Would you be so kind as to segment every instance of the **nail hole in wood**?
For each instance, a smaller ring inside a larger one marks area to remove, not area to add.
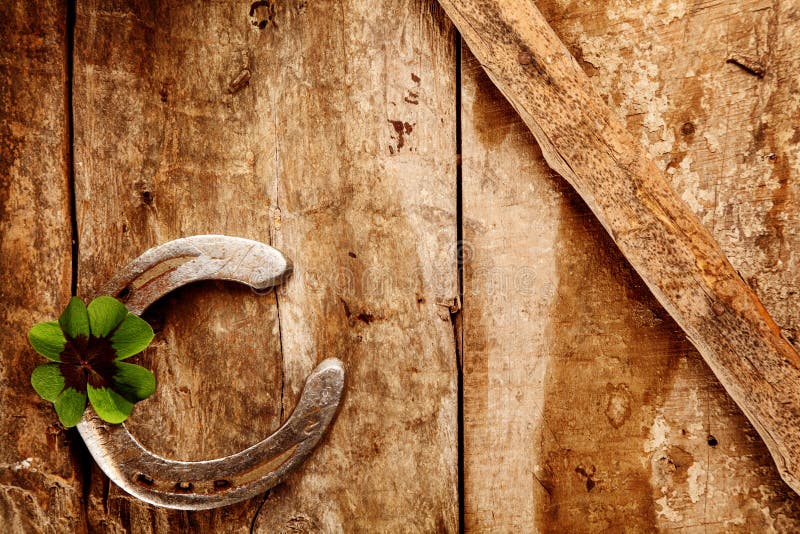
[[[267,0],[260,0],[252,3],[249,10],[249,14],[252,25],[260,29],[265,29],[274,16],[274,8],[271,1]]]

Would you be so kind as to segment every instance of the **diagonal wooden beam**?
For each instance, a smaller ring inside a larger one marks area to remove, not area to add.
[[[764,440],[785,482],[800,494],[800,356],[785,339],[756,295],[733,268],[710,233],[672,190],[665,176],[592,87],[590,81],[531,0],[439,0],[494,83],[514,107],[535,136],[549,165],[575,188],[662,305],[678,323]]]

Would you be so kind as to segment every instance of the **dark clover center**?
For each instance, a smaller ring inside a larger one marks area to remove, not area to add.
[[[61,373],[64,378],[66,388],[72,387],[80,392],[85,392],[89,383],[95,388],[110,387],[116,370],[115,360],[116,354],[109,338],[79,335],[75,338],[67,338],[67,342],[60,356],[61,361],[60,368]]]

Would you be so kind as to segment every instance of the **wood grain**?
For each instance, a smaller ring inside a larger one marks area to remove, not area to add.
[[[0,317],[6,334],[0,349],[0,524],[5,532],[75,532],[86,528],[82,504],[82,471],[68,443],[81,438],[56,424],[57,419],[51,404],[40,399],[30,385],[30,372],[45,360],[30,348],[25,334],[35,322],[53,320],[71,294],[71,264],[67,102],[67,15],[64,2],[11,1],[0,4],[0,111],[0,297]]]
[[[81,230],[80,294],[88,293],[123,263],[154,243],[195,232],[224,231],[267,241],[286,250],[303,268],[278,295],[256,296],[234,285],[204,284],[175,293],[147,314],[159,332],[158,344],[141,359],[160,374],[159,397],[138,406],[130,426],[151,449],[178,458],[205,458],[237,450],[266,436],[293,407],[306,373],[326,355],[343,357],[355,381],[333,433],[305,469],[272,493],[237,507],[199,514],[174,513],[140,505],[93,471],[84,514],[81,445],[53,424],[56,414],[29,389],[29,372],[40,361],[21,336],[0,345],[3,438],[0,522],[10,532],[117,531],[452,531],[457,530],[455,373],[451,309],[456,310],[453,34],[445,16],[425,3],[365,2],[264,4],[250,13],[250,3],[105,5],[78,2],[76,91],[78,216]],[[462,82],[464,249],[465,525],[468,531],[595,531],[792,532],[800,529],[800,501],[779,477],[758,435],[577,194],[548,169],[530,131],[467,51]],[[626,128],[641,143],[791,340],[798,337],[798,136],[796,132],[799,16],[793,2],[542,1],[537,5]],[[0,274],[3,281],[0,313],[13,333],[55,316],[69,295],[70,262],[66,80],[66,14],[62,5],[10,3],[0,8],[3,42],[0,46]]]
[[[469,532],[510,531],[534,531],[535,508],[549,490],[542,487],[531,470],[537,461],[543,398],[542,388],[547,372],[549,310],[562,277],[553,258],[559,239],[562,187],[552,178],[532,135],[484,73],[468,49],[464,48],[462,66],[462,175],[464,256],[463,341],[465,531]]]
[[[442,4],[493,81],[510,100],[539,142],[547,162],[576,189],[657,298],[685,331],[734,400],[747,415],[770,450],[783,479],[793,488],[800,489],[797,455],[800,445],[795,419],[800,412],[800,357],[786,340],[755,294],[732,267],[717,243],[684,202],[675,196],[663,174],[595,91],[582,70],[532,2],[499,3],[491,0],[442,1]]]
[[[79,228],[79,294],[93,294],[123,265],[152,246],[186,235],[221,233],[270,242],[269,218],[253,216],[268,209],[271,203],[252,166],[273,132],[256,133],[259,122],[251,120],[252,95],[229,95],[225,76],[235,76],[244,65],[240,49],[249,29],[245,23],[237,25],[238,32],[224,43],[236,14],[235,5],[216,4],[209,8],[176,3],[135,3],[107,8],[105,3],[81,2],[78,7],[75,35],[75,135],[77,212]],[[156,395],[138,405],[128,424],[134,436],[153,452],[169,458],[191,460],[210,459],[236,452],[267,437],[281,422],[282,365],[278,313],[274,294],[259,296],[236,284],[202,283],[179,290],[160,301],[146,313],[158,336],[138,362],[155,371],[158,383]],[[152,507],[128,496],[105,478],[95,467],[87,503],[90,527],[103,530],[162,531],[198,529],[246,531],[261,503],[261,497],[219,510],[194,513],[174,512]]]
[[[276,296],[257,296],[239,287],[204,284],[174,293],[148,313],[159,334],[141,361],[155,370],[160,384],[153,398],[137,406],[129,427],[152,451],[176,458],[199,459],[231,453],[268,435],[293,408],[306,376],[318,361],[333,355],[344,360],[348,371],[345,401],[331,432],[300,471],[265,496],[215,512],[169,513],[131,500],[95,471],[88,502],[91,527],[103,530],[240,532],[398,530],[457,530],[456,359],[450,309],[458,295],[455,260],[455,114],[452,28],[440,11],[423,2],[298,2],[136,2],[109,6],[101,2],[81,2],[78,6],[75,67],[76,166],[81,291],[88,292],[102,284],[120,265],[156,243],[195,233],[225,233],[263,241],[278,247],[294,261],[295,273]]]
[[[579,197],[546,171],[525,125],[468,53],[463,68],[463,152],[465,236],[474,255],[465,268],[465,501],[467,530],[595,531],[613,529],[750,532],[796,530],[800,513],[797,496],[781,481],[763,443],[711,372],[631,270]],[[790,96],[800,67],[796,50],[786,44],[798,28],[791,2],[714,3],[644,2],[632,6],[611,0],[583,4],[555,1],[536,3],[599,91],[667,173],[672,186],[713,233],[732,262],[760,297],[789,339],[795,338],[799,318],[791,296],[796,293],[796,158],[798,142],[789,123],[797,108]],[[511,274],[536,265],[536,282],[527,286],[506,285],[484,298],[482,277],[487,267]],[[761,80],[724,60],[736,50],[769,66]],[[509,440],[493,434],[497,413],[507,419]],[[473,399],[492,405],[489,417]]]

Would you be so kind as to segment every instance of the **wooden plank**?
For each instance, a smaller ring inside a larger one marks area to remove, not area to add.
[[[189,234],[222,233],[270,242],[269,217],[256,215],[268,211],[271,202],[258,173],[271,171],[264,153],[274,141],[273,130],[258,131],[263,116],[251,113],[255,100],[251,92],[230,95],[227,83],[247,67],[244,43],[250,29],[246,24],[231,24],[239,10],[229,3],[203,7],[167,2],[152,4],[143,2],[110,6],[103,2],[79,2],[75,36],[75,147],[80,259],[79,294],[93,294],[122,265],[156,244]],[[138,406],[128,423],[133,435],[152,451],[168,458],[198,460],[231,454],[263,439],[281,423],[282,365],[275,295],[260,297],[242,286],[207,283],[185,288],[161,300],[147,315],[158,335],[139,362],[155,372],[158,384],[155,396]],[[221,510],[196,513],[170,512],[134,500],[103,477],[95,466],[88,503],[89,522],[93,528],[130,530],[139,532],[196,529],[245,531],[262,502],[261,497]],[[265,168],[256,170],[255,162],[266,160]]]
[[[464,335],[466,529],[558,532],[580,530],[794,531],[800,528],[800,500],[779,478],[763,443],[707,367],[623,259],[582,201],[558,178],[549,178],[522,122],[468,53],[463,68],[463,156],[465,236],[474,254],[465,268]],[[789,340],[796,339],[800,317],[791,297],[797,292],[797,143],[791,122],[798,104],[789,98],[800,67],[797,51],[787,44],[797,29],[791,2],[772,4],[645,2],[632,6],[606,1],[579,4],[548,1],[537,4],[606,100],[617,107],[630,132],[647,143],[648,150],[671,179],[671,185],[712,232],[732,262],[758,294]],[[521,272],[535,264],[537,273],[528,295],[511,286],[484,297],[481,268],[488,264],[498,272]],[[770,65],[762,79],[724,60],[735,51]],[[508,424],[502,427],[512,440],[494,434],[499,413]]]
[[[63,1],[11,1],[0,4],[0,118],[0,304],[0,319],[8,335],[0,346],[0,484],[0,523],[4,532],[76,532],[86,528],[81,501],[82,471],[68,444],[79,436],[60,427],[51,404],[41,400],[30,386],[30,373],[45,360],[30,348],[25,335],[34,323],[54,319],[71,294],[71,247],[66,90],[67,86],[67,13]]]
[[[463,350],[465,527],[468,532],[507,531],[533,531],[532,517],[542,488],[532,473],[540,443],[542,391],[547,366],[549,310],[561,277],[553,257],[559,244],[562,186],[552,178],[532,135],[484,73],[468,49],[464,48],[462,67],[462,191],[464,251]]]
[[[452,27],[437,7],[388,1],[212,3],[136,2],[110,6],[96,0],[79,4],[76,37],[76,145],[82,291],[100,285],[119,265],[154,244],[183,235],[206,232],[239,235],[274,244],[295,262],[295,273],[275,297],[257,297],[235,287],[197,286],[167,299],[150,314],[160,325],[155,345],[143,359],[160,380],[156,395],[135,409],[133,433],[156,452],[179,458],[206,458],[231,452],[267,435],[290,412],[312,367],[327,356],[344,359],[348,375],[344,404],[332,430],[300,472],[262,498],[217,511],[198,513],[166,512],[134,502],[95,473],[89,505],[90,524],[102,529],[244,531],[457,530],[456,376],[454,339],[449,307],[459,295],[452,245],[455,241],[455,97]]]
[[[747,416],[767,446],[784,481],[800,492],[800,433],[795,419],[800,410],[800,356],[783,335],[756,295],[735,270],[707,228],[702,225],[686,203],[675,195],[664,174],[596,91],[581,68],[535,6],[526,0],[506,4],[493,0],[441,0],[490,77],[517,109],[538,141],[547,162],[576,189],[654,295],[687,334],[732,398]]]

